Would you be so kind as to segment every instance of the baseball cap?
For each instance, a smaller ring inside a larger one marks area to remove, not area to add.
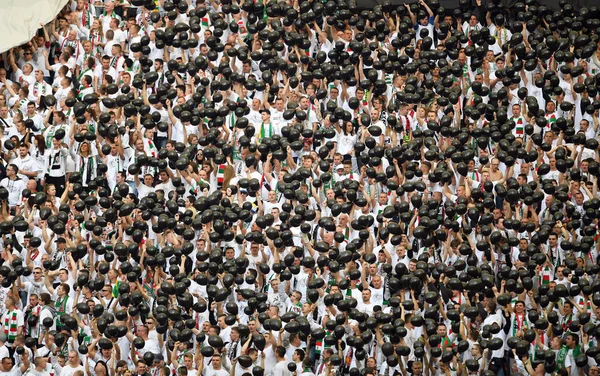
[[[66,242],[65,238],[61,237],[60,237],[54,242],[57,243],[66,243]]]
[[[343,164],[338,164],[335,168],[335,170],[342,169],[344,169],[345,168]]]
[[[6,334],[2,333],[0,335],[0,342],[6,342],[8,339]]]

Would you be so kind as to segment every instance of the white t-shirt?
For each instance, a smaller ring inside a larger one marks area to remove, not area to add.
[[[77,367],[73,367],[69,364],[67,364],[62,370],[60,374],[60,376],[73,376],[76,371],[81,371],[85,373],[83,366],[79,365]]]
[[[6,357],[10,357],[9,351],[7,346],[5,345],[4,345],[0,347],[0,359],[4,359]]]
[[[141,199],[147,196],[149,193],[154,192],[154,187],[149,187],[144,184],[141,184],[137,186],[138,194],[138,199]]]
[[[229,376],[229,372],[228,372],[224,370],[225,369],[215,370],[211,367],[205,367],[203,370],[203,372],[204,376]]]
[[[13,366],[13,368],[8,372],[0,371],[0,376],[21,376],[22,374],[22,373],[19,367],[15,366]]]
[[[184,128],[183,124],[179,121],[178,121],[172,126],[171,135],[171,139],[176,142],[184,142]]]
[[[273,376],[292,376],[292,373],[288,370],[287,363],[289,362],[283,361],[279,361],[275,366],[273,370]]]
[[[11,180],[9,178],[5,178],[0,182],[0,186],[4,187],[8,190],[9,194],[9,207],[13,207],[21,204],[22,191],[26,188],[26,184],[24,180],[21,179]]]

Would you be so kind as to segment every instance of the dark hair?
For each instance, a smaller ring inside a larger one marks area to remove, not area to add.
[[[13,165],[12,163],[7,166],[10,167],[14,169],[16,175],[17,173],[18,175],[19,170],[18,166],[14,164]],[[22,147],[24,145],[23,143]]]
[[[277,346],[274,351],[275,351],[276,356],[283,358],[285,356],[286,352],[286,351],[285,347],[281,346]]]
[[[67,294],[69,293],[71,288],[70,288],[69,284],[65,283],[61,283],[60,286],[62,286],[63,290],[65,290],[66,295]]]
[[[298,356],[300,359],[300,361],[303,361],[306,355],[305,351],[301,349],[296,349],[295,352]]]

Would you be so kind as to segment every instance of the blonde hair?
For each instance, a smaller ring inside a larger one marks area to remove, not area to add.
[[[223,187],[226,188],[231,180],[235,175],[235,172],[234,167],[228,164],[225,168],[224,170],[224,174]]]

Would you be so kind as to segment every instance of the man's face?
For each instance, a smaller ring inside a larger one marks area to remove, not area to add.
[[[284,107],[284,101],[280,99],[279,99],[275,101],[275,106],[277,110],[278,111],[282,111]]]
[[[380,289],[382,285],[382,280],[380,276],[378,275],[377,275],[373,277],[372,282],[374,288],[376,289]]]
[[[469,172],[470,171],[474,171],[475,167],[475,163],[474,160],[469,160],[468,164],[467,164]]]
[[[270,114],[265,111],[261,113],[261,118],[262,122],[266,124],[270,123]]]
[[[409,271],[411,271],[411,272],[416,270],[416,263],[414,261],[410,261],[409,264]]]
[[[68,272],[64,270],[61,270],[59,273],[59,278],[61,281],[62,282],[66,282],[68,279]],[[62,244],[64,243],[59,243]]]
[[[379,111],[375,109],[374,108],[371,112],[371,115],[372,121],[376,121],[379,120]]]
[[[11,370],[12,368],[12,359],[8,358],[6,358],[2,360],[2,367],[5,372],[7,372]]]
[[[441,325],[439,325],[437,329],[437,334],[442,337],[445,337],[447,333],[445,332],[447,331],[445,326]]]
[[[420,363],[414,362],[413,361],[412,370],[412,374],[415,375],[420,375],[422,372],[422,366]]]
[[[344,33],[344,39],[347,41],[351,41],[352,39],[353,34],[351,30],[350,29],[346,29]]]
[[[521,113],[521,107],[518,105],[514,105],[512,109],[513,109],[513,113],[514,117],[519,117]]]
[[[301,108],[304,110],[307,110],[309,106],[309,99],[304,97],[300,101]]]
[[[79,359],[78,358],[77,354],[73,352],[71,352],[70,354],[69,352],[68,359],[70,364],[78,364]]]
[[[520,313],[523,312],[524,308],[525,308],[523,304],[523,303],[518,302],[515,306],[515,310]]]
[[[369,302],[371,297],[371,291],[368,289],[366,289],[362,291],[362,296],[363,302]]]
[[[33,192],[35,192],[37,187],[37,184],[35,180],[28,180],[26,186],[26,188]]]

